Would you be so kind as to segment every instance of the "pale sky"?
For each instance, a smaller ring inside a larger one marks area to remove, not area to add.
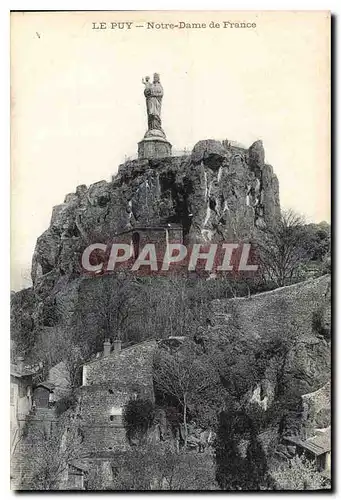
[[[330,127],[329,104],[330,97],[329,14],[325,12],[164,12],[12,13],[11,45],[12,159],[11,211],[12,215],[12,289],[20,289],[25,283],[37,237],[48,228],[53,206],[62,203],[66,194],[75,191],[76,186],[110,179],[126,156],[136,155],[138,142],[146,130],[146,116],[142,77],[159,72],[164,90],[162,113],[163,127],[174,149],[192,148],[197,141],[208,138],[236,140],[248,147],[257,139],[263,139],[267,162],[272,164],[279,179],[281,208],[291,208],[306,216],[308,221],[330,221]],[[257,28],[146,29],[147,21],[168,23],[191,22],[203,23],[231,21],[257,23]],[[92,30],[92,23],[126,21],[135,23],[130,30]]]

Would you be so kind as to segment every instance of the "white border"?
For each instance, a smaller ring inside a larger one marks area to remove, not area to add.
[[[264,0],[254,1],[238,0],[234,1],[212,0],[206,2],[198,0],[194,2],[189,0],[158,1],[128,0],[123,1],[107,0],[88,1],[64,0],[55,1],[37,0],[33,1],[15,0],[3,0],[0,5],[1,71],[0,85],[1,89],[1,123],[2,129],[0,135],[1,146],[0,150],[3,156],[1,169],[0,224],[2,236],[0,249],[2,266],[1,289],[1,331],[3,338],[3,344],[1,350],[1,385],[0,400],[2,404],[1,421],[1,474],[0,490],[2,498],[7,498],[13,495],[9,490],[9,414],[7,410],[9,399],[8,383],[9,371],[9,291],[10,287],[9,272],[9,166],[9,58],[10,51],[9,42],[9,10],[16,10],[277,10],[330,10],[336,17],[336,24],[340,25],[341,0],[324,1],[320,0]],[[340,176],[336,174],[341,169],[335,150],[334,181],[336,185],[333,190],[335,195],[334,204],[334,236],[341,219],[340,206],[337,202]],[[338,362],[341,358],[340,342],[337,342],[338,327],[334,323],[334,368],[337,379],[334,383],[335,388],[334,397],[338,399],[339,393],[340,373],[338,369]],[[340,38],[336,33],[334,49],[336,53],[335,60],[336,81],[340,82],[339,74],[340,70],[339,58],[340,48]],[[333,456],[335,466],[334,471],[334,487],[337,488],[340,469],[339,456],[338,450]],[[340,450],[339,434],[335,428],[337,424],[336,402],[334,398],[334,432],[337,436],[334,440],[334,449]],[[334,242],[334,258],[339,247],[340,232]],[[335,118],[339,116],[340,106],[339,100],[337,110],[334,108]],[[339,284],[340,272],[337,272],[335,283]],[[290,494],[291,498],[300,498],[300,494]],[[42,493],[31,495],[31,498],[41,497]],[[334,315],[337,311],[339,300],[334,308]],[[65,494],[70,497],[75,497],[75,493]],[[123,499],[131,496],[125,492]],[[337,143],[336,129],[333,136]],[[334,94],[334,107],[337,102]],[[115,493],[116,497],[121,495]]]

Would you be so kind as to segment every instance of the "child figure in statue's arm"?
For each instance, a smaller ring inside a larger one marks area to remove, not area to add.
[[[148,92],[151,87],[152,84],[150,82],[150,77],[148,76],[144,77],[146,78],[142,78],[142,82],[145,86],[145,92],[144,90],[145,95],[147,95],[150,93]]]

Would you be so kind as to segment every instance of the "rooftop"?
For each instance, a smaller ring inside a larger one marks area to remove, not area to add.
[[[53,383],[46,381],[44,381],[37,384],[36,387],[43,387],[47,389],[52,392],[55,388],[55,385]]]
[[[287,436],[285,439],[311,452],[315,455],[318,456],[331,450],[331,428],[330,426],[325,429],[318,430],[316,435],[304,441],[296,437]]]
[[[109,356],[104,356],[102,351],[97,352],[97,353],[90,358],[87,362],[83,363],[82,367],[96,362],[101,361],[104,359],[115,359],[116,356],[117,358],[118,352],[114,350],[111,350],[110,354],[107,355]],[[150,339],[145,341],[125,346],[123,343],[120,353],[124,354],[128,351],[134,348],[139,348],[148,345],[156,344],[156,341],[154,339]]]
[[[10,368],[10,375],[15,377],[17,378],[21,378],[31,376],[38,372],[39,371],[39,367],[21,367],[15,364],[11,363]]]

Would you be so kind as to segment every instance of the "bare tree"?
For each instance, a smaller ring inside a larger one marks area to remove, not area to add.
[[[304,244],[305,235],[304,226],[304,219],[290,210],[282,213],[280,219],[276,225],[259,229],[255,242],[257,247],[260,267],[264,279],[274,281],[276,285],[280,287],[287,284],[291,284],[300,271],[300,265],[308,260],[309,252]]]
[[[93,311],[99,324],[99,326],[103,333],[104,337],[115,338],[122,338],[125,331],[125,324],[129,318],[130,314],[131,306],[134,301],[135,294],[139,291],[140,285],[137,279],[122,271],[114,276],[109,275],[101,278],[100,282],[100,295],[98,300],[93,305]]]
[[[173,354],[165,350],[160,351],[155,359],[154,376],[154,380],[157,387],[160,391],[175,398],[182,407],[184,432],[184,445],[187,446],[188,431],[187,422],[187,416],[188,406],[194,399],[194,397],[199,395],[205,391],[212,383],[212,371],[205,365],[201,362],[200,357],[195,355],[195,345],[190,341],[184,348]]]
[[[35,348],[35,351],[39,357],[41,365],[41,369],[35,378],[35,382],[41,382],[49,377],[50,369],[63,361],[66,372],[64,378],[68,383],[70,391],[79,385],[81,369],[82,364],[89,358],[90,352],[89,348],[86,342],[82,343],[76,343],[73,337],[73,333],[72,328],[64,327],[42,328],[39,334]]]
[[[33,453],[25,459],[29,460],[26,476],[22,478],[22,485],[25,489],[40,490],[54,490],[59,489],[65,476],[69,465],[72,461],[81,456],[81,448],[82,436],[80,432],[76,415],[71,410],[61,418],[56,427],[50,434],[46,435],[43,429],[36,429],[31,436],[34,441]]]

